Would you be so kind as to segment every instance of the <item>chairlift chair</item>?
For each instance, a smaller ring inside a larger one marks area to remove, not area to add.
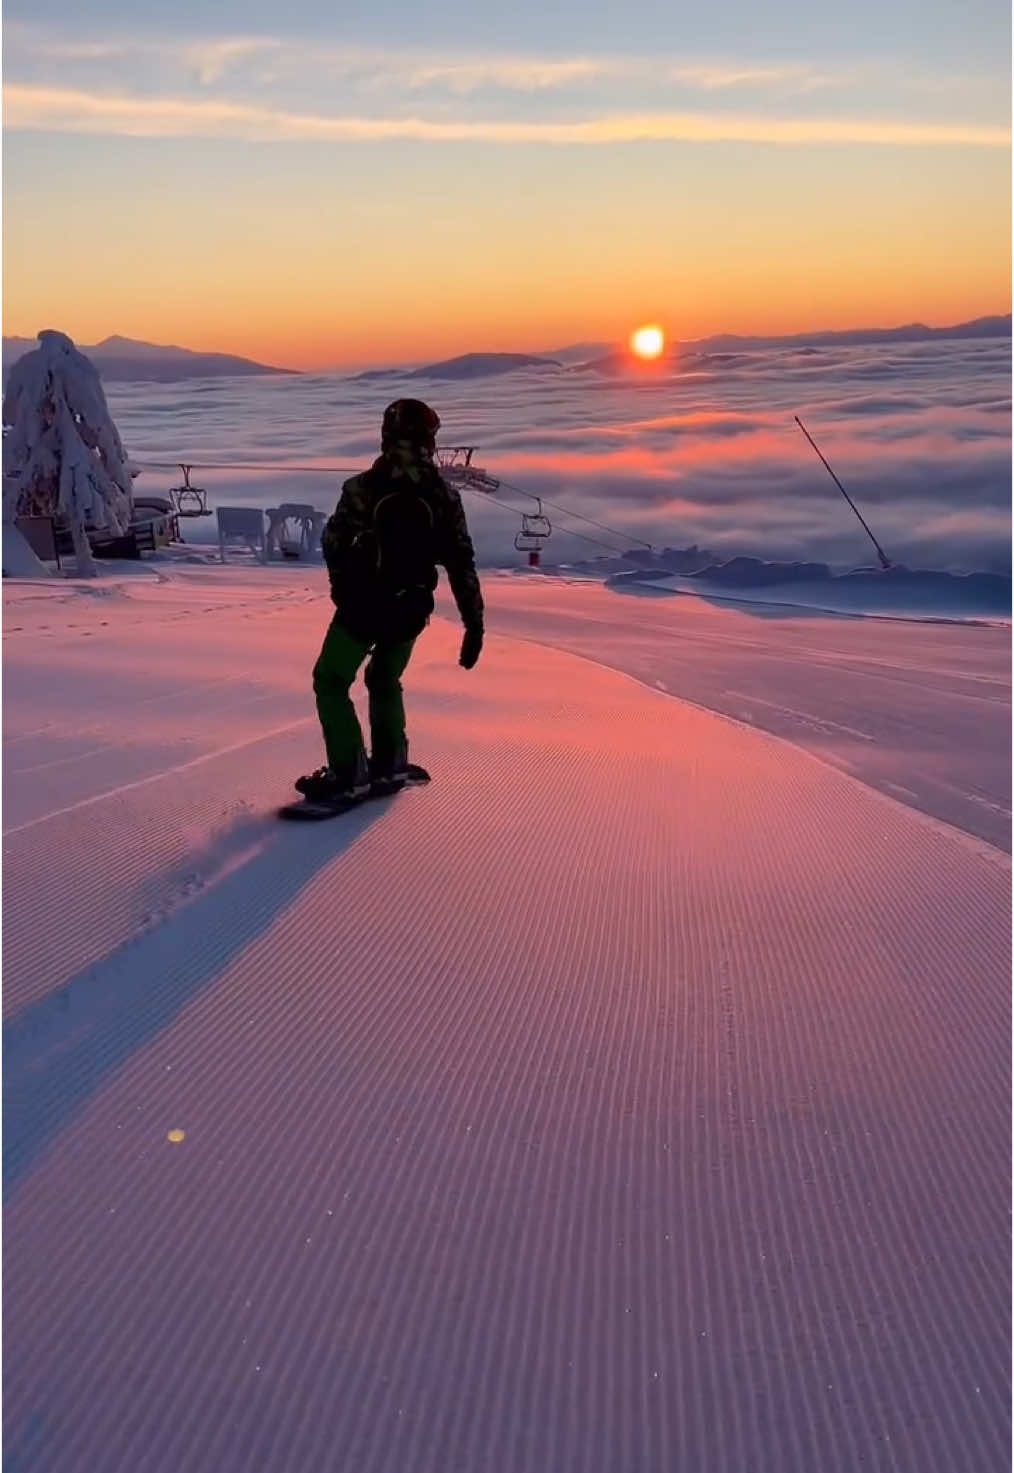
[[[535,513],[522,513],[522,529],[516,533],[514,541],[516,550],[528,553],[528,564],[531,568],[540,566],[541,550],[543,542],[551,535],[552,527],[548,518],[543,514],[541,499],[536,498],[539,511]]]
[[[551,535],[552,527],[548,518],[543,514],[541,499],[537,498],[538,513],[522,513],[522,532],[531,537],[547,538]]]
[[[193,468],[190,464],[179,463],[184,477],[184,485],[171,488],[169,494],[177,513],[181,517],[199,517],[213,515],[207,505],[207,491],[203,487],[191,486],[190,473]]]

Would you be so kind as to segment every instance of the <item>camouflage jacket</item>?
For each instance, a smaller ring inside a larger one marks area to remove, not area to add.
[[[429,461],[404,470],[381,456],[370,469],[345,481],[337,507],[324,530],[321,547],[329,570],[333,602],[344,615],[355,596],[356,579],[354,572],[358,551],[369,541],[373,530],[373,510],[380,496],[386,493],[402,474],[407,474],[431,506],[434,517],[437,562],[444,567],[460,616],[466,627],[482,628],[484,609],[472,545],[459,492],[447,483]]]

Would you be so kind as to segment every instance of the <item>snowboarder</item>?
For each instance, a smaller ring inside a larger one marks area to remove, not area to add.
[[[382,421],[381,454],[370,469],[345,481],[337,508],[324,529],[322,544],[336,610],[312,675],[327,764],[294,784],[311,803],[344,806],[368,795],[427,780],[426,771],[409,763],[401,682],[416,640],[433,613],[438,563],[444,566],[465,630],[458,661],[466,670],[475,666],[483,645],[483,602],[460,494],[443,479],[433,461],[439,417],[420,400],[401,399],[388,406]],[[365,681],[369,696],[371,755],[366,757],[361,729],[348,691],[368,653]]]

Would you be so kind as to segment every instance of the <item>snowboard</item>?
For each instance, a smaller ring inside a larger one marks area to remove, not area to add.
[[[425,769],[409,763],[407,778],[397,783],[377,783],[366,793],[359,797],[336,803],[323,802],[306,797],[280,807],[277,811],[278,817],[285,820],[310,822],[323,821],[337,817],[359,808],[374,800],[393,796],[407,787],[418,786],[431,781]]]

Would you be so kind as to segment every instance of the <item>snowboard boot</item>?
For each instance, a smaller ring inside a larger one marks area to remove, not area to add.
[[[311,802],[343,804],[360,800],[371,793],[371,782],[364,753],[360,755],[354,763],[340,772],[328,767],[321,767],[311,774],[298,778],[293,786]]]
[[[323,766],[309,774],[301,776],[295,780],[294,786],[297,791],[307,797],[314,797],[317,791],[326,787],[332,775],[330,768]]]
[[[369,765],[371,788],[374,795],[382,795],[396,792],[405,786],[423,784],[430,780],[430,774],[421,766],[407,762],[407,753],[403,752],[394,759],[387,761],[371,757]]]

